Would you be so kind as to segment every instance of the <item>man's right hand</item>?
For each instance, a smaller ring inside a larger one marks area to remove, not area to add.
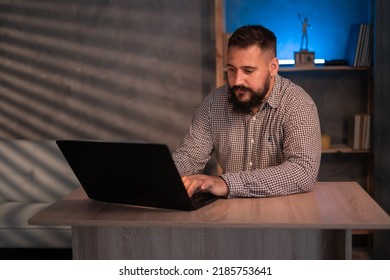
[[[190,197],[197,191],[209,192],[217,196],[225,196],[230,192],[226,183],[221,177],[217,176],[213,176],[201,174],[193,174],[195,175],[182,176],[182,180],[187,191]]]

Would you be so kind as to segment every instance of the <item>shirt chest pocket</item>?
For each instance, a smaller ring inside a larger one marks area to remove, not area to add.
[[[281,164],[282,160],[282,149],[280,143],[277,136],[273,135],[266,135],[264,138],[259,141],[257,149],[258,153],[258,158],[257,160],[259,164],[259,168],[264,168]]]

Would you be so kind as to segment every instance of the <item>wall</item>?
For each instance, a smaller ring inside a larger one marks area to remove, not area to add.
[[[211,90],[214,83],[214,43],[212,28],[213,2],[205,0],[146,0],[109,0],[77,1],[53,0],[13,1],[9,0],[0,2],[0,139],[29,139],[33,140],[82,138],[103,139],[140,139],[151,142],[167,143],[172,149],[177,146],[189,124],[193,112],[204,94]]]
[[[389,109],[390,99],[390,82],[389,78],[390,68],[390,22],[389,18],[390,10],[390,2],[386,0],[376,0],[376,21],[375,58],[374,73],[375,81],[374,86],[375,90],[374,97],[374,107],[375,111],[374,120],[374,160],[376,200],[390,215],[390,121],[390,113]],[[374,232],[374,258],[385,259],[390,259],[390,230]]]
[[[10,234],[3,230],[0,234],[3,242],[0,246],[25,247],[43,246],[35,235],[28,234],[27,218],[36,213],[24,211],[34,203],[51,203],[80,185],[62,157],[53,140],[66,139],[140,140],[167,144],[171,149],[175,149],[184,135],[195,109],[204,95],[211,91],[215,83],[215,43],[213,26],[214,2],[205,0],[73,0],[0,0],[0,201],[2,208],[2,229],[18,228]],[[4,206],[19,204],[20,211],[11,211],[7,219]],[[42,240],[46,235],[39,235]]]

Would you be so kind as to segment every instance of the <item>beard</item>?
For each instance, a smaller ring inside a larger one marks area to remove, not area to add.
[[[229,87],[229,101],[232,105],[235,112],[239,113],[248,114],[252,113],[252,109],[259,107],[263,103],[264,99],[270,88],[270,76],[268,76],[264,84],[264,87],[256,91],[248,87],[242,86],[237,86]],[[239,100],[235,92],[236,90],[244,91],[250,94],[250,99],[244,102]]]

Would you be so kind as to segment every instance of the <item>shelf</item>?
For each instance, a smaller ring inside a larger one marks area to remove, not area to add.
[[[353,229],[352,231],[354,235],[371,235],[373,234],[373,230],[366,229],[368,230],[362,229]]]
[[[331,148],[327,149],[323,149],[322,152],[323,154],[327,154],[344,153],[369,153],[370,151],[371,150],[363,149],[353,149],[343,144],[338,144],[340,145],[333,145]]]
[[[369,69],[369,68],[365,67],[361,67],[341,66],[326,66],[322,65],[310,66],[301,66],[297,67],[293,66],[289,66],[281,65],[279,68],[279,72],[289,72],[310,71],[365,71]]]

